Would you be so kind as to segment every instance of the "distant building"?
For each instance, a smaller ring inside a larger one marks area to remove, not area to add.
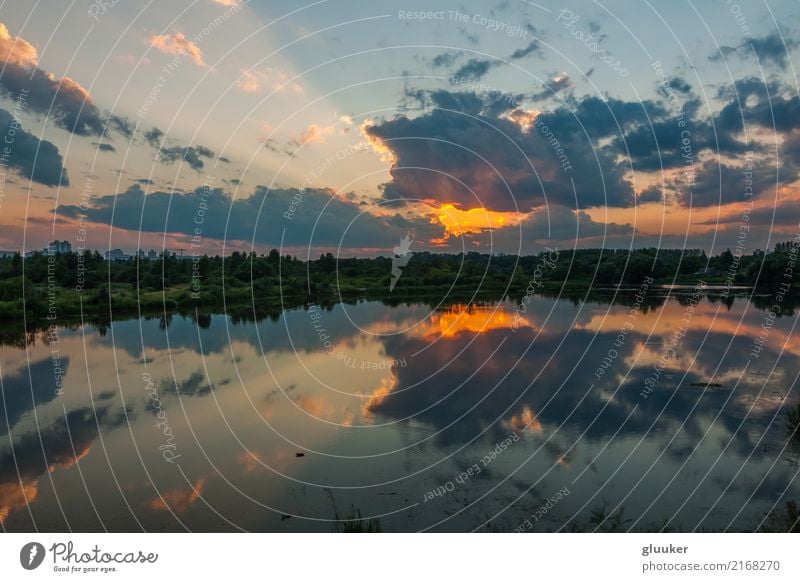
[[[7,258],[12,257],[20,252],[18,251],[4,250],[0,250],[0,258]]]
[[[156,260],[160,257],[159,256],[156,250],[150,249],[147,254],[147,258],[150,260]]]
[[[105,252],[105,259],[111,261],[121,261],[126,260],[130,258],[123,250],[119,249],[114,249]]]
[[[66,240],[61,241],[55,240],[51,242],[46,250],[46,254],[50,255],[63,254],[70,253],[72,250],[72,246],[70,242]]]

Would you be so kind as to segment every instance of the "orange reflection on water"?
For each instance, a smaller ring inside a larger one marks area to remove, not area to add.
[[[28,482],[16,482],[0,483],[0,524],[3,524],[13,510],[20,509],[36,500],[38,496],[38,480],[35,479]]]
[[[370,395],[366,397],[366,401],[362,404],[361,415],[365,422],[369,422],[374,418],[373,409],[381,404],[389,394],[393,391],[397,384],[397,377],[393,374],[382,378],[377,388]]]
[[[150,501],[149,506],[151,509],[159,511],[171,511],[181,513],[185,511],[198,500],[203,490],[205,479],[201,478],[194,483],[191,489],[182,489],[178,488],[167,491]]]
[[[453,338],[464,332],[478,334],[499,329],[512,329],[512,327],[534,327],[530,320],[522,315],[512,312],[501,306],[476,306],[456,305],[447,310],[434,313],[421,327],[421,335],[426,339],[435,339],[436,337]]]

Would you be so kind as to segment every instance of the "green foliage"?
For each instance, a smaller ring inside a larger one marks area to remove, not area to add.
[[[413,253],[391,291],[393,257],[343,258],[327,253],[307,262],[272,250],[266,255],[236,251],[227,257],[209,256],[179,258],[165,253],[156,260],[136,258],[111,263],[92,251],[54,255],[36,254],[23,260],[19,255],[0,259],[0,318],[6,320],[20,315],[21,310],[40,318],[54,297],[60,316],[79,314],[80,302],[105,316],[143,309],[173,309],[216,308],[250,305],[254,311],[266,309],[266,305],[299,304],[361,297],[380,298],[418,298],[437,295],[520,297],[527,292],[565,289],[583,292],[589,288],[636,287],[649,276],[659,283],[695,284],[701,277],[708,284],[743,284],[769,291],[792,286],[797,244],[779,243],[772,252],[736,256],[728,250],[710,258],[701,250],[671,249],[579,249],[543,252],[534,256],[492,255],[475,252],[453,254]],[[51,282],[56,287],[54,296],[46,293]]]

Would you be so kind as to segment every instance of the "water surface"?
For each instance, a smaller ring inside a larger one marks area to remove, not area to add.
[[[127,320],[107,325],[71,325],[25,336],[0,348],[4,416],[0,417],[0,520],[5,531],[184,531],[328,531],[342,527],[333,520],[357,515],[378,521],[383,531],[511,531],[527,521],[533,531],[594,529],[599,511],[614,515],[623,529],[751,530],[768,512],[799,496],[797,456],[786,434],[786,412],[795,403],[799,348],[793,314],[775,317],[746,299],[692,301],[692,289],[649,290],[647,300],[589,301],[536,297],[520,306],[517,299],[478,305],[386,304],[374,301],[290,310],[273,319],[244,323],[223,315]]]

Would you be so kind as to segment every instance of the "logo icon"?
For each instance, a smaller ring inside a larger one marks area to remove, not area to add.
[[[392,260],[391,271],[390,292],[393,290],[402,273],[403,268],[408,264],[412,256],[410,248],[414,241],[409,233],[400,239],[400,244],[393,249],[394,256]]]
[[[23,546],[20,552],[20,562],[23,568],[27,570],[33,570],[40,566],[45,557],[45,549],[43,545],[37,542],[29,542]]]

